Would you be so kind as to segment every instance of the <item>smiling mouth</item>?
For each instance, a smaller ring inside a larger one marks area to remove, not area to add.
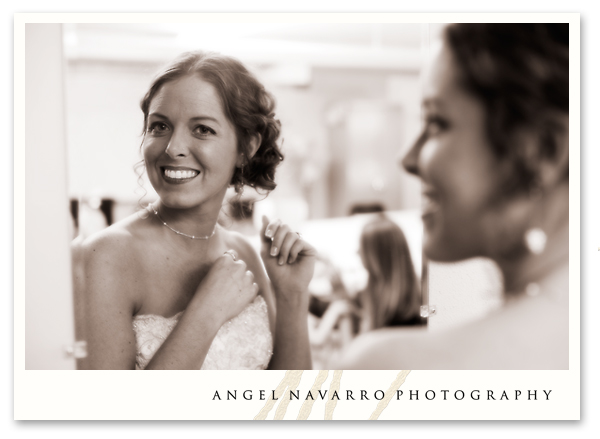
[[[174,183],[182,183],[187,182],[195,178],[201,172],[194,170],[188,169],[180,170],[161,168],[163,177],[167,182]]]
[[[428,217],[435,213],[435,212],[439,210],[439,203],[436,195],[430,192],[424,192],[422,195],[422,217]]]

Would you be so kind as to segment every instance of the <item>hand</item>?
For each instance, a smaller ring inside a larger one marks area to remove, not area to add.
[[[280,220],[270,221],[263,215],[263,226],[261,232],[262,244],[261,255],[268,275],[274,287],[278,302],[282,299],[292,303],[299,303],[300,299],[308,300],[308,285],[313,277],[315,262],[317,254],[316,250],[296,233],[291,230],[289,226],[284,224]]]
[[[257,296],[259,289],[258,285],[254,282],[254,274],[248,270],[245,262],[239,259],[237,253],[233,250],[228,250],[216,260],[211,268],[199,285],[194,299],[201,301],[201,307],[211,310],[212,314],[218,316],[218,323],[223,324],[239,314]]]

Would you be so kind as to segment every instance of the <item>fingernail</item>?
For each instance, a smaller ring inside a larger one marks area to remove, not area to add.
[[[272,237],[272,231],[269,229],[267,229],[265,233],[265,236],[268,237]]]
[[[277,247],[272,247],[271,252],[271,256],[276,256],[278,252],[278,251]]]
[[[280,258],[278,262],[279,265],[283,265],[284,263],[284,262],[283,258]]]

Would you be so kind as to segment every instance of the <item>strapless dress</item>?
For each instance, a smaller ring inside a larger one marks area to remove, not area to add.
[[[255,370],[266,369],[272,355],[273,341],[270,329],[266,302],[263,297],[259,295],[238,315],[223,325],[217,333],[202,364],[198,365],[197,369],[208,370]],[[183,311],[169,318],[156,315],[138,315],[133,318],[133,327],[136,337],[136,370],[144,369],[178,322]]]

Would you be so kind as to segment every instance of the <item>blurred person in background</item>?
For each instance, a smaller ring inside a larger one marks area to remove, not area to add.
[[[343,350],[350,340],[357,335],[381,328],[403,326],[417,326],[425,323],[420,315],[421,297],[418,278],[416,275],[409,249],[404,233],[396,223],[383,214],[378,214],[364,226],[360,238],[359,254],[364,267],[368,274],[367,286],[352,299],[345,289],[337,271],[332,278],[332,283],[338,286],[333,291],[339,291],[335,299],[327,306],[317,327],[311,334],[311,343],[319,345],[334,337],[334,331],[338,331],[342,343],[338,343],[337,350]]]
[[[193,52],[183,54],[156,76],[141,103],[144,119],[142,150],[144,167],[159,199],[144,210],[73,244],[77,325],[88,345],[88,357],[79,365],[84,369],[311,369],[311,363],[307,329],[308,285],[314,270],[315,250],[283,223],[263,218],[261,258],[241,234],[218,227],[217,221],[228,187],[233,186],[239,194],[245,185],[267,191],[275,189],[275,169],[283,158],[277,143],[281,127],[274,114],[275,100],[238,60],[212,53]]]
[[[396,223],[384,215],[378,215],[363,228],[360,239],[360,246],[359,253],[363,264],[368,273],[367,287],[357,295],[357,302],[360,313],[360,321],[357,332],[361,333],[385,327],[419,325],[423,323],[420,314],[421,297],[420,290],[409,249],[404,233]]]
[[[426,76],[423,93],[424,129],[401,163],[406,170],[420,178],[423,186],[424,253],[433,261],[452,262],[480,256],[490,258],[498,264],[504,277],[505,306],[481,320],[441,333],[414,332],[389,329],[370,332],[354,340],[337,368],[346,369],[567,369],[569,365],[568,321],[569,199],[569,29],[567,24],[454,24],[445,29],[443,47],[437,53]]]

